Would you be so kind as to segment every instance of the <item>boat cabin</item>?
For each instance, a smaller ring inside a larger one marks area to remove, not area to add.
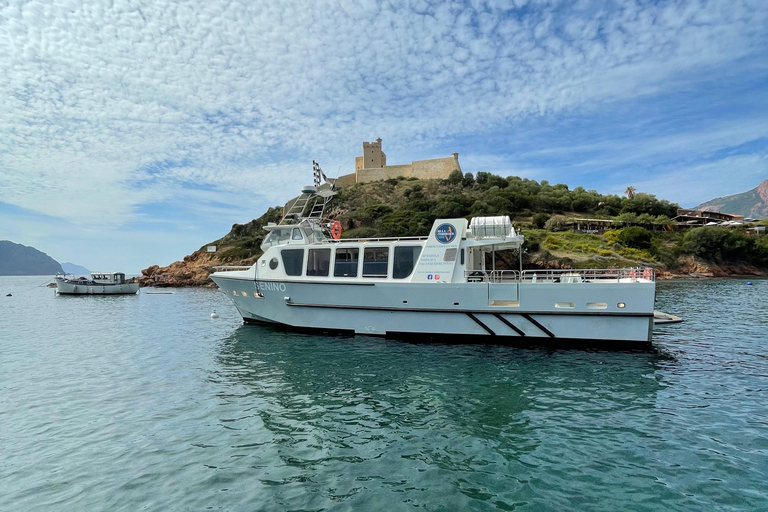
[[[92,281],[98,284],[125,284],[126,282],[124,273],[91,273],[91,277]]]
[[[293,225],[269,225],[265,227],[269,233],[262,244],[263,254],[257,264],[259,277],[269,279],[302,279],[330,278],[372,280],[407,280],[415,282],[463,282],[475,272],[484,272],[486,268],[486,256],[500,250],[520,247],[524,238],[515,232],[508,217],[478,217],[469,223],[464,219],[448,219],[435,221],[429,237],[374,238],[337,240],[327,237],[322,230],[322,226],[307,222]]]

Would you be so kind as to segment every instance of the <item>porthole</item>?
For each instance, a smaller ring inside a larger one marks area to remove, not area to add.
[[[617,305],[618,308],[625,308],[626,304],[622,302],[619,302]]]
[[[278,264],[278,259],[276,258],[272,258],[269,263],[269,265],[270,269],[274,270],[277,268]]]

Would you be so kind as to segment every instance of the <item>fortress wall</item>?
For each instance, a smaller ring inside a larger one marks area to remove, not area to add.
[[[412,162],[412,170],[411,177],[422,179],[446,179],[450,173],[455,170],[461,170],[457,158],[451,157],[447,158],[434,159],[417,161]]]
[[[364,169],[357,172],[357,183],[368,183],[368,182],[385,180],[392,177],[388,175],[387,168],[381,168],[377,169]]]
[[[385,167],[386,172],[388,178],[396,178],[400,176],[405,177],[410,177],[412,170],[412,164],[406,164],[404,165],[394,165]]]
[[[355,172],[350,174],[344,175],[337,178],[335,182],[335,185],[342,188],[351,186],[357,183],[357,176]]]

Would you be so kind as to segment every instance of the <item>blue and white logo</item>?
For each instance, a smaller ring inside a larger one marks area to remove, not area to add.
[[[435,234],[437,241],[443,244],[449,244],[456,238],[457,234],[457,229],[451,224],[446,223],[440,225],[437,229]]]

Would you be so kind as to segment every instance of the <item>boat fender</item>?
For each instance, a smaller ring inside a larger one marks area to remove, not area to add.
[[[333,221],[331,225],[330,233],[331,233],[332,238],[337,240],[341,238],[340,237],[342,232],[341,224],[337,221]]]

